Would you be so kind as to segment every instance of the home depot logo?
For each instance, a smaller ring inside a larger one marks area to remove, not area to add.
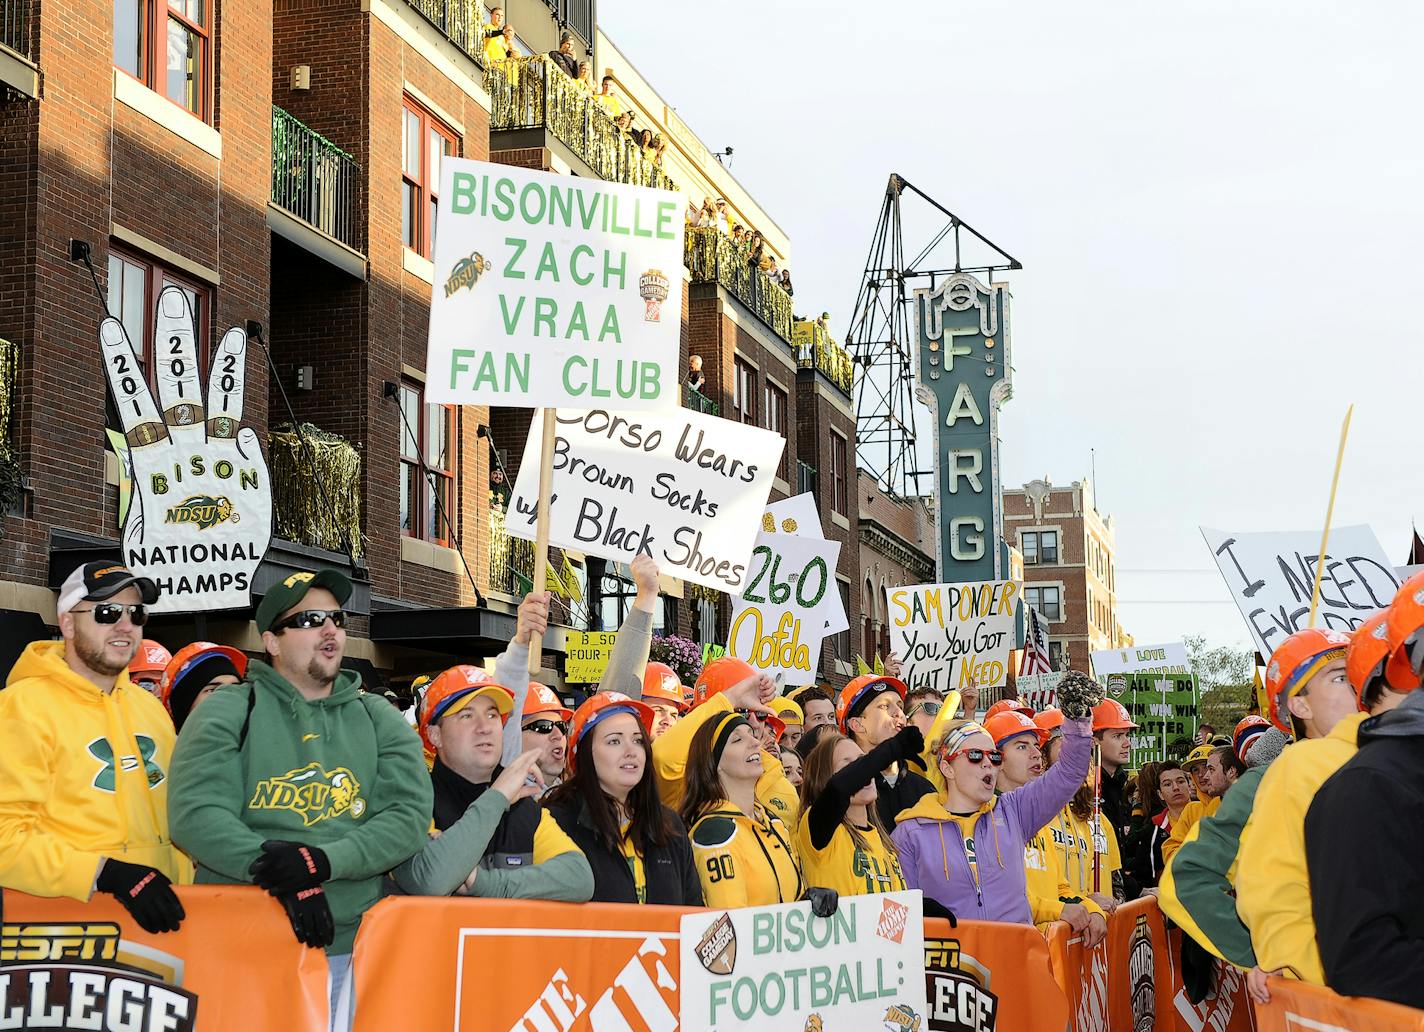
[[[886,898],[883,902],[883,909],[878,921],[876,934],[881,937],[898,945],[902,943],[909,916],[909,908]]]
[[[667,947],[660,937],[651,934],[640,943],[636,952],[598,993],[591,1006],[586,995],[589,988],[574,986],[562,966],[557,969],[527,1010],[509,1027],[508,1032],[525,1032],[530,1028],[548,1032],[569,1032],[575,1025],[588,1032],[626,1032],[631,1028],[670,1029],[679,1027],[678,1006],[677,959],[668,957]]]

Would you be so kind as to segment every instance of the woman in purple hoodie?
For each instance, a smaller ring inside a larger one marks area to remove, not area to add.
[[[933,916],[942,907],[962,919],[1032,924],[1023,859],[1025,844],[1067,804],[1088,773],[1092,743],[1092,708],[1102,697],[1097,681],[1074,670],[1058,685],[1059,705],[1065,715],[1060,760],[1041,777],[1003,796],[994,795],[1002,755],[982,726],[969,720],[948,723],[935,750],[946,787],[940,796],[927,796],[899,817],[892,836],[908,886],[925,892],[927,915]]]

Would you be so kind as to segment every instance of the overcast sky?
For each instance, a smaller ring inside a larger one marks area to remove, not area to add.
[[[1412,518],[1424,523],[1424,349],[1420,348],[1424,226],[1424,145],[1419,104],[1424,94],[1424,5],[1410,2],[1218,2],[890,2],[866,5],[730,0],[712,6],[600,0],[603,29],[710,147],[734,146],[733,172],[790,236],[798,309],[831,311],[838,337],[847,326],[889,172],[896,171],[1014,254],[1014,396],[1002,413],[1004,484],[1013,486],[1043,475],[1063,484],[1085,475],[1095,447],[1099,504],[1116,521],[1121,619],[1140,644],[1200,633],[1218,644],[1248,640],[1198,530],[1318,529],[1323,521],[1340,422],[1350,401],[1356,404],[1335,522],[1372,524],[1389,558],[1404,562]],[[905,228],[910,243],[939,228],[925,222]]]

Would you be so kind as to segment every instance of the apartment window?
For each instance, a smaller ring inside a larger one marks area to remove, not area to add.
[[[851,632],[849,628],[834,636],[834,654],[836,658],[844,662],[849,662],[851,658]],[[838,579],[837,584],[841,597],[842,604],[848,619],[851,613],[850,586],[848,582]]]
[[[1037,609],[1044,618],[1051,621],[1062,619],[1061,589],[1056,586],[1036,586],[1024,588],[1024,601],[1032,607]]]
[[[114,0],[113,62],[115,66],[205,121],[210,120],[211,38],[212,0]]]
[[[1054,564],[1058,563],[1058,531],[1023,531],[1021,535],[1021,547],[1025,565]]]
[[[1057,671],[1063,669],[1065,665],[1065,658],[1066,648],[1064,642],[1050,640],[1048,644],[1048,649],[1049,663],[1053,670]]]
[[[447,519],[453,520],[453,492],[455,460],[454,406],[424,403],[423,390],[418,384],[404,383],[401,388],[402,424],[400,430],[400,527],[402,534],[443,545],[447,543]],[[430,476],[424,476],[421,467],[422,455]]]
[[[769,382],[765,385],[763,421],[764,428],[778,434],[785,440],[787,433],[787,393]],[[777,474],[784,480],[788,479],[788,471],[790,459],[789,447],[783,448]]]
[[[845,437],[833,431],[830,437],[830,457],[832,497],[833,510],[844,515],[849,513],[848,490],[848,444]]]
[[[740,358],[735,358],[734,365],[733,419],[749,424],[756,425],[756,400],[757,374],[755,369]]]
[[[207,367],[207,346],[206,329],[208,318],[209,292],[207,287],[182,277],[163,266],[138,255],[110,249],[108,264],[107,302],[110,314],[122,324],[150,386],[156,388],[155,363],[149,360],[154,351],[154,320],[159,294],[165,286],[177,286],[185,293],[194,319],[194,337],[200,378]]]
[[[405,245],[422,256],[433,258],[438,207],[438,195],[442,162],[445,157],[458,155],[459,137],[407,97],[404,102],[403,129],[402,233]]]

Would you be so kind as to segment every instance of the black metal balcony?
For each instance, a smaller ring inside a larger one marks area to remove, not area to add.
[[[700,392],[684,385],[684,393],[683,406],[693,411],[714,416],[718,416],[720,412],[720,405]]]
[[[275,205],[350,248],[356,249],[355,197],[358,184],[359,166],[352,156],[285,111],[274,106],[272,110],[272,167],[271,200]]]
[[[0,43],[29,60],[33,59],[30,47],[30,0],[0,0]]]
[[[792,343],[797,352],[798,366],[804,369],[814,369],[823,374],[849,398],[853,387],[854,364],[849,352],[834,340],[826,329],[815,321],[796,321],[793,326]]]
[[[688,228],[685,237],[685,265],[690,270],[692,283],[717,283],[734,295],[790,346],[792,342],[793,309],[791,297],[765,273],[750,264],[750,246],[737,242],[714,228]]]
[[[449,40],[455,46],[481,68],[485,68],[483,27],[485,15],[480,0],[406,0],[407,4],[418,12]]]

